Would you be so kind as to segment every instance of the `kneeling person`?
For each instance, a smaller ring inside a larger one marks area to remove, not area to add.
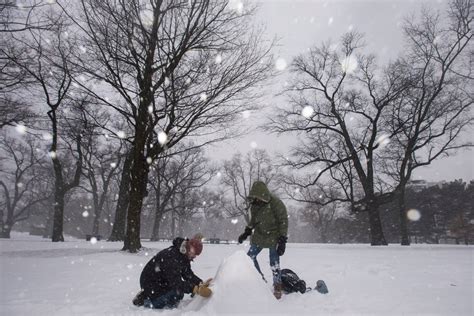
[[[141,290],[133,300],[133,305],[159,309],[166,308],[175,308],[183,298],[185,293],[197,294],[207,298],[213,293],[208,287],[212,279],[210,279],[205,282],[194,274],[191,268],[190,262],[201,253],[203,248],[201,240],[197,236],[189,240],[177,236],[173,241],[172,246],[159,252],[147,263],[142,272],[140,278],[140,284]]]

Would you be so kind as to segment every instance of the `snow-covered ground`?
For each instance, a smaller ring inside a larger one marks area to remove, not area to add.
[[[291,268],[313,288],[318,279],[326,280],[330,294],[323,295],[313,291],[303,295],[298,293],[286,295],[279,302],[272,297],[271,285],[263,282],[245,253],[249,245],[215,245],[205,244],[203,252],[192,265],[197,275],[204,279],[215,277],[212,287],[214,294],[210,299],[185,297],[178,309],[161,311],[135,307],[130,301],[139,289],[139,276],[144,265],[158,250],[168,247],[170,243],[156,242],[143,242],[144,250],[137,254],[131,254],[120,251],[121,243],[98,242],[94,244],[82,240],[70,239],[63,243],[53,243],[48,240],[14,232],[11,240],[0,240],[0,315],[221,315],[225,314],[246,315],[376,315],[474,315],[473,302],[473,262],[474,246],[426,245],[376,247],[354,245],[289,244],[281,262],[282,267]],[[272,280],[268,262],[268,251],[264,250],[258,257],[267,279]]]

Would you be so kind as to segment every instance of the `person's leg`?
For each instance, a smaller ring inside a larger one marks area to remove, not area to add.
[[[270,266],[272,271],[273,281],[274,284],[281,284],[281,276],[280,263],[279,256],[276,250],[276,247],[271,247],[269,248],[269,252]]]
[[[253,261],[255,266],[257,270],[265,281],[266,281],[264,276],[263,273],[262,273],[258,262],[257,259],[258,254],[262,251],[262,248],[258,247],[257,245],[251,244],[250,248],[247,254]]]
[[[145,307],[157,309],[170,308],[175,308],[183,298],[184,297],[183,293],[181,293],[175,290],[172,290],[162,295],[152,299],[148,298],[145,299],[144,304]]]
[[[279,256],[276,250],[276,247],[270,247],[269,249],[270,265],[272,271],[274,290],[274,296],[278,299],[280,299],[282,295],[281,271],[280,269]]]

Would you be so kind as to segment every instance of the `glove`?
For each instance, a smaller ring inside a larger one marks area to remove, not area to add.
[[[208,285],[202,283],[193,287],[193,294],[197,294],[203,297],[207,298],[211,296],[212,294],[212,292]]]
[[[246,238],[252,234],[252,230],[251,228],[247,226],[245,229],[244,233],[239,236],[238,239],[239,244],[241,244],[244,240],[248,239]]]
[[[281,256],[285,253],[287,239],[289,239],[285,236],[280,236],[277,241],[276,250],[278,255]]]

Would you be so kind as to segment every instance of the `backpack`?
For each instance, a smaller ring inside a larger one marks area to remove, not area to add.
[[[305,281],[300,279],[297,274],[293,271],[289,269],[282,269],[281,272],[281,278],[283,290],[287,293],[292,293],[296,292],[305,293],[307,289]]]

